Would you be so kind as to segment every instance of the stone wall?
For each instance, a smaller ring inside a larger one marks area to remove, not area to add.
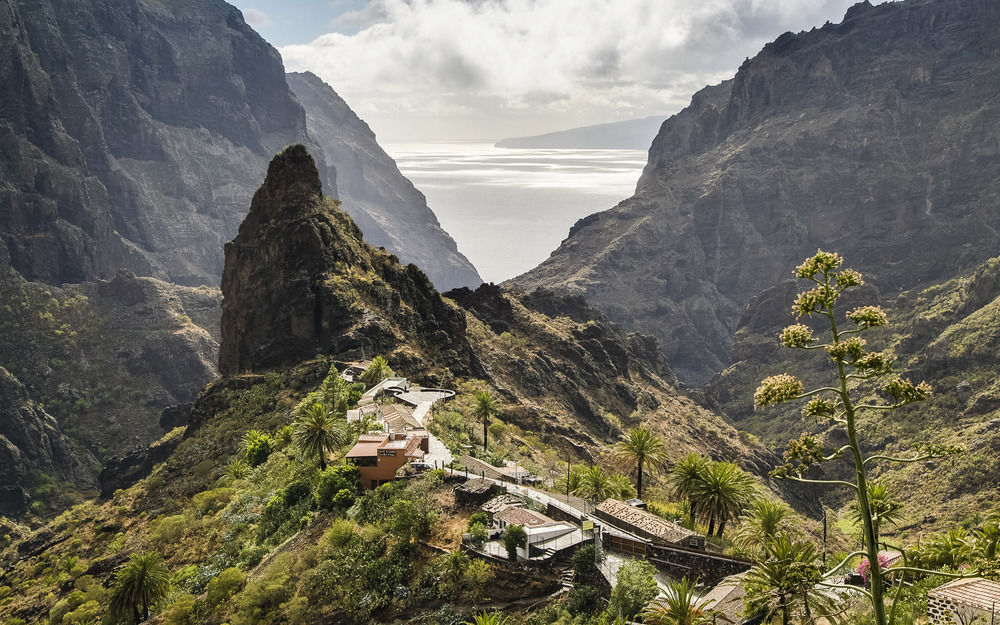
[[[989,622],[989,611],[943,599],[935,597],[928,597],[928,614],[929,622],[933,625],[971,625],[976,622],[977,617],[988,619],[983,622]]]
[[[651,562],[669,574],[680,577],[685,576],[691,579],[697,579],[707,585],[714,585],[726,577],[747,571],[753,565],[747,560],[678,547],[653,544],[648,544],[646,550],[646,558]]]

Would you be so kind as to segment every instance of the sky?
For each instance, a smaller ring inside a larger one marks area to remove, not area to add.
[[[658,115],[669,116],[687,105],[695,91],[733,76],[741,63],[783,32],[821,27],[826,21],[840,22],[853,0],[236,0],[247,22],[281,52],[287,71],[312,71],[333,87],[372,128],[382,143],[457,141],[493,141],[581,126]]]

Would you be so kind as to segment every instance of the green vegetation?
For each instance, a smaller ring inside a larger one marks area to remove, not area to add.
[[[386,359],[382,355],[377,355],[360,376],[360,381],[364,383],[366,387],[371,388],[388,378],[394,376],[394,371],[390,368]]]
[[[644,623],[648,625],[714,625],[714,620],[710,613],[710,608],[701,601],[695,589],[696,583],[685,578],[671,582],[665,597],[653,601],[642,611],[641,616]]]
[[[607,613],[613,618],[620,618],[626,621],[632,620],[657,596],[658,592],[655,576],[656,570],[654,566],[645,560],[631,560],[622,566],[618,572],[618,581],[611,593]]]
[[[479,390],[474,393],[474,404],[470,415],[481,422],[483,427],[483,447],[484,451],[488,449],[488,429],[491,420],[501,414],[501,410],[494,396],[488,391]]]
[[[615,444],[613,453],[616,460],[631,469],[634,468],[636,472],[636,489],[638,498],[642,499],[643,472],[645,468],[654,473],[660,471],[667,465],[668,455],[662,440],[645,427],[639,427],[627,431],[623,440],[619,441]]]
[[[508,555],[508,559],[515,562],[518,558],[517,549],[521,547],[525,547],[527,535],[522,525],[514,525],[507,528],[503,535],[503,542]]]
[[[728,520],[739,516],[743,511],[756,497],[756,485],[754,479],[733,463],[721,462],[710,462],[696,454],[688,454],[674,465],[669,476],[669,482],[675,495],[686,500],[692,520],[700,516],[708,522],[708,535],[722,536]]]
[[[116,574],[114,585],[109,598],[109,613],[114,621],[131,625],[149,619],[150,609],[165,598],[170,586],[169,572],[162,558],[157,554],[148,552],[132,555],[127,565]]]
[[[315,403],[307,407],[303,415],[297,418],[294,423],[293,441],[306,457],[318,459],[321,470],[325,470],[327,457],[349,441],[349,436],[345,422],[338,421],[330,407],[322,403]]]
[[[883,352],[870,352],[865,349],[866,342],[859,335],[869,329],[886,325],[888,316],[877,306],[860,306],[845,313],[852,329],[840,330],[838,324],[845,321],[836,314],[835,305],[844,293],[864,283],[861,274],[850,269],[840,269],[843,260],[835,254],[819,251],[796,269],[796,276],[814,283],[813,287],[799,294],[793,308],[799,317],[824,316],[830,328],[830,342],[819,344],[811,327],[801,324],[789,326],[781,334],[780,341],[785,347],[825,350],[837,367],[836,383],[806,392],[801,381],[786,373],[765,378],[755,393],[754,404],[760,408],[802,398],[810,398],[803,411],[803,415],[827,421],[842,428],[848,442],[832,452],[827,451],[817,438],[807,435],[790,443],[785,464],[772,472],[772,476],[808,483],[819,483],[843,486],[853,491],[863,528],[863,552],[869,562],[877,563],[879,546],[878,522],[880,512],[894,511],[884,500],[881,508],[874,507],[870,497],[869,474],[876,463],[915,463],[942,456],[950,450],[932,446],[911,453],[866,455],[858,438],[858,415],[865,412],[886,415],[907,405],[927,399],[931,391],[925,383],[915,384],[895,374],[891,359]],[[895,610],[886,612],[884,575],[902,575],[910,567],[897,567],[883,572],[880,566],[870,566],[869,590],[863,592],[871,603],[875,625],[888,625],[894,621]],[[852,459],[854,480],[816,480],[805,476],[813,465],[839,459],[846,455]]]

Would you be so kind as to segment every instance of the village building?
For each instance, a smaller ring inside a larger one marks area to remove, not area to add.
[[[410,461],[422,459],[428,449],[428,437],[424,431],[405,433],[381,433],[361,435],[357,443],[346,455],[347,460],[358,467],[362,484],[366,488],[371,489],[395,479],[397,470]]]
[[[519,557],[547,559],[557,551],[575,546],[586,539],[584,533],[574,524],[563,521],[557,521],[540,512],[527,508],[522,499],[514,495],[502,494],[488,501],[482,507],[491,517],[495,525],[501,530],[518,525],[523,527],[526,535],[526,548],[518,548]]]
[[[746,594],[744,583],[746,572],[726,577],[701,598],[699,603],[712,614],[713,625],[755,625],[762,622],[763,617],[759,616],[748,618],[743,616],[744,608],[743,599]]]
[[[630,505],[623,501],[612,499],[607,499],[595,508],[594,515],[605,521],[610,525],[637,536],[656,542],[695,549],[705,549],[705,537],[697,533],[649,512]]]
[[[1000,614],[1000,583],[982,578],[964,578],[951,581],[942,585],[928,593],[928,616],[930,623],[937,625],[973,623],[977,619],[984,619],[984,622],[993,622]]]

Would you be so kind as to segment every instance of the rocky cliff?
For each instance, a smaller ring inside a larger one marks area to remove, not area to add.
[[[221,246],[234,235],[253,189],[273,152],[288,143],[308,141],[303,110],[287,87],[279,54],[247,25],[237,9],[220,0],[169,2],[141,0],[83,2],[54,0],[3,0],[0,4],[0,78],[5,86],[0,98],[0,232],[12,266],[28,280],[55,283],[109,278],[122,269],[182,284],[216,284],[222,268]]]
[[[785,33],[744,64],[733,79],[696,93],[688,107],[665,122],[653,144],[636,195],[612,209],[580,220],[547,262],[513,281],[527,289],[544,286],[583,293],[612,319],[661,338],[672,366],[685,381],[703,382],[730,363],[732,335],[751,297],[783,280],[800,260],[820,247],[841,252],[887,294],[944,279],[993,255],[1000,242],[1000,106],[996,98],[1000,83],[1000,5],[979,0],[911,0],[872,6],[865,1],[850,9],[842,22],[798,34]]]
[[[434,213],[427,207],[426,198],[399,171],[395,163],[378,144],[374,134],[365,122],[358,117],[335,91],[313,74],[307,72],[287,74],[288,84],[305,109],[308,133],[320,146],[331,171],[326,178],[336,180],[341,206],[361,229],[367,241],[373,245],[383,247],[399,257],[404,264],[415,264],[425,272],[437,289],[443,291],[462,286],[477,287],[482,281],[474,267],[457,249],[455,242],[440,226]]]
[[[317,354],[371,356],[377,353],[392,354],[399,348],[423,359],[461,374],[472,373],[477,368],[464,337],[466,319],[459,308],[442,300],[422,271],[413,265],[402,266],[393,255],[364,243],[360,230],[333,199],[324,197],[317,166],[303,145],[287,147],[271,161],[265,181],[255,194],[249,212],[234,240],[226,246],[226,262],[222,282],[222,338],[218,369],[223,375],[267,369],[300,362]]]

